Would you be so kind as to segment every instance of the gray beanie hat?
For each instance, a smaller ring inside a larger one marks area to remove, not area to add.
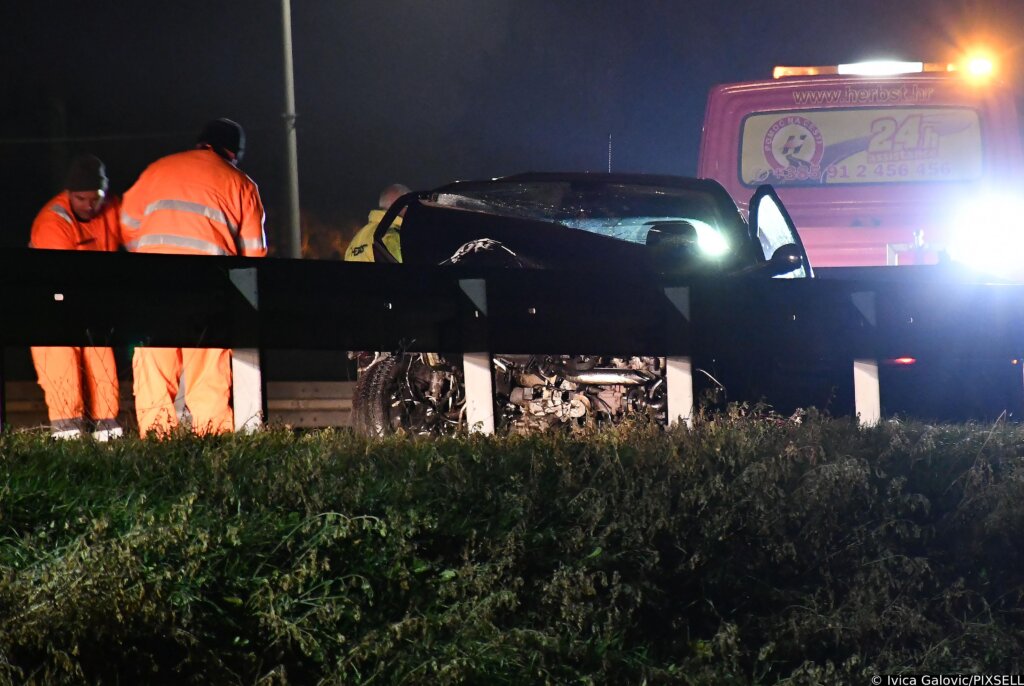
[[[106,191],[109,184],[104,165],[100,159],[93,155],[86,154],[75,157],[72,161],[65,180],[65,188],[70,191]]]

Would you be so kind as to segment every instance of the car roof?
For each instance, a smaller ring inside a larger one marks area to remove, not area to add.
[[[666,175],[627,173],[582,172],[528,172],[483,180],[465,180],[453,182],[438,188],[433,192],[447,192],[470,187],[482,187],[504,183],[530,183],[557,182],[607,184],[621,184],[661,186],[708,192],[712,194],[722,194],[729,199],[730,204],[734,204],[723,186],[716,180],[703,178]]]

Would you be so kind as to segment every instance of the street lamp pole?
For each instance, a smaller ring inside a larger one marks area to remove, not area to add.
[[[290,0],[282,0],[285,92],[285,111],[283,115],[286,141],[288,200],[289,211],[288,218],[288,257],[300,258],[302,250],[298,177],[296,120],[294,86]]]

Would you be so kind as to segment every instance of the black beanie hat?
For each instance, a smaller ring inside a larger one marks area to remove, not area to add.
[[[108,188],[108,180],[103,162],[98,158],[92,155],[80,155],[72,160],[65,182],[65,188],[70,191],[101,191],[105,192]]]
[[[226,118],[221,118],[207,123],[198,139],[196,144],[206,144],[223,157],[230,157],[224,153],[230,152],[236,162],[241,161],[245,148],[245,136],[244,131],[238,123]]]

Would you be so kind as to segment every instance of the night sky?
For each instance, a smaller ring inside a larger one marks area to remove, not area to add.
[[[775,64],[829,64],[881,57],[945,62],[973,41],[986,40],[1001,58],[1003,76],[1024,90],[1024,0],[929,1],[657,0],[292,0],[301,202],[305,223],[347,234],[363,223],[381,188],[394,181],[422,189],[455,180],[543,170],[607,170],[609,134],[614,171],[694,174],[706,94],[715,83],[768,78]],[[107,162],[114,192],[123,192],[150,161],[190,146],[205,121],[224,115],[244,125],[250,138],[243,168],[259,184],[267,208],[267,234],[278,255],[286,251],[281,8],[279,0],[122,2],[7,0],[0,5],[0,177],[9,211],[0,228],[0,246],[25,246],[33,216],[60,185],[67,159],[77,152],[94,152]]]

